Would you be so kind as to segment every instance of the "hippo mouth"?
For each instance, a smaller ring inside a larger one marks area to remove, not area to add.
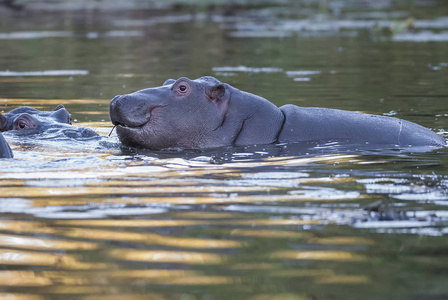
[[[129,125],[122,123],[118,122],[114,122],[113,124],[118,127],[122,128],[133,129],[140,129],[146,125],[148,122],[149,124],[149,119],[148,121],[140,125]]]
[[[121,122],[117,122],[113,123],[116,127],[115,127],[117,131],[118,136],[122,137],[126,136],[129,140],[130,136],[132,140],[136,137],[141,135],[144,134],[145,130],[144,128],[151,122],[149,120],[146,122],[138,125],[134,124],[126,124]]]
[[[140,122],[136,122],[135,120],[129,120],[120,118],[114,119],[116,118],[111,118],[111,120],[112,124],[118,128],[135,129],[140,129],[150,122],[150,118],[151,119],[148,115],[148,117]]]

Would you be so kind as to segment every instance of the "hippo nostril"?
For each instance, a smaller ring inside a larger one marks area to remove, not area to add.
[[[116,95],[111,101],[110,105],[112,106],[112,105],[116,106],[114,105],[119,105],[118,103],[120,99],[121,97],[122,99],[122,95]]]

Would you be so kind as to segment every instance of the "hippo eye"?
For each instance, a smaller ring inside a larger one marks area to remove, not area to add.
[[[29,127],[28,123],[24,120],[19,120],[16,124],[16,130],[19,130],[28,129]]]
[[[36,122],[32,120],[30,116],[23,116],[15,121],[13,129],[16,130],[22,130],[36,127]]]
[[[191,91],[191,87],[188,82],[184,81],[179,81],[174,87],[174,91],[179,95],[184,97],[189,95]]]

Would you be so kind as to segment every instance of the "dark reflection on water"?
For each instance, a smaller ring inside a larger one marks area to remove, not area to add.
[[[23,299],[355,299],[447,299],[448,171],[448,148],[405,148],[350,145],[339,142],[265,145],[199,150],[151,151],[121,148],[116,135],[107,137],[113,126],[109,123],[108,104],[113,96],[160,84],[168,78],[214,76],[241,89],[260,95],[275,103],[336,108],[400,117],[427,126],[447,137],[448,121],[447,55],[448,8],[445,2],[369,1],[319,1],[249,4],[186,5],[147,1],[89,2],[81,9],[75,1],[23,1],[23,11],[4,6],[0,3],[0,111],[8,111],[23,104],[47,111],[63,103],[72,114],[75,125],[90,128],[103,136],[98,139],[80,141],[28,138],[5,134],[15,153],[15,160],[0,160],[0,298]]]
[[[190,149],[172,148],[160,150],[159,151],[133,148],[129,148],[124,146],[120,147],[121,155],[135,156],[139,155],[155,157],[162,159],[181,157],[187,159],[192,159],[220,164],[228,162],[249,161],[262,161],[267,158],[280,157],[311,157],[321,155],[337,155],[347,154],[368,156],[369,155],[379,155],[383,156],[388,155],[396,156],[401,154],[424,153],[441,150],[443,151],[444,147],[422,146],[412,146],[400,148],[397,145],[353,144],[342,141],[312,141],[308,142],[282,143],[257,145],[237,146],[227,146],[218,148],[204,149]]]

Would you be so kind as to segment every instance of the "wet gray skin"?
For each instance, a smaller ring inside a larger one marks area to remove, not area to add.
[[[26,106],[14,109],[3,115],[0,114],[0,132],[8,131],[17,135],[32,135],[45,133],[47,136],[41,134],[40,138],[53,137],[59,134],[59,135],[71,138],[86,138],[98,136],[95,132],[89,129],[76,127],[71,125],[71,115],[65,108],[63,105],[59,105],[52,111],[42,111]]]
[[[188,149],[205,148],[233,145],[267,144],[281,142],[338,141],[357,144],[391,145],[400,147],[417,146],[446,146],[446,140],[431,130],[411,122],[395,118],[334,109],[301,107],[293,105],[286,105],[279,108],[264,98],[237,89],[212,77],[202,77],[195,80],[181,78],[177,80],[169,79],[160,87],[145,89],[130,94],[114,96],[110,105],[110,115],[112,123],[117,126],[117,133],[122,143],[127,146],[157,150],[167,148],[184,148]]]
[[[85,128],[81,128],[71,125],[71,115],[63,105],[59,105],[52,111],[42,111],[26,106],[17,108],[10,111],[4,115],[0,114],[0,132],[7,132],[19,136],[33,136],[33,138],[45,139],[68,138],[87,138],[96,137],[99,135],[92,130]],[[9,146],[2,136],[0,138],[0,157],[10,158],[14,156]]]
[[[11,149],[1,133],[0,134],[0,158],[13,158],[13,154]]]

